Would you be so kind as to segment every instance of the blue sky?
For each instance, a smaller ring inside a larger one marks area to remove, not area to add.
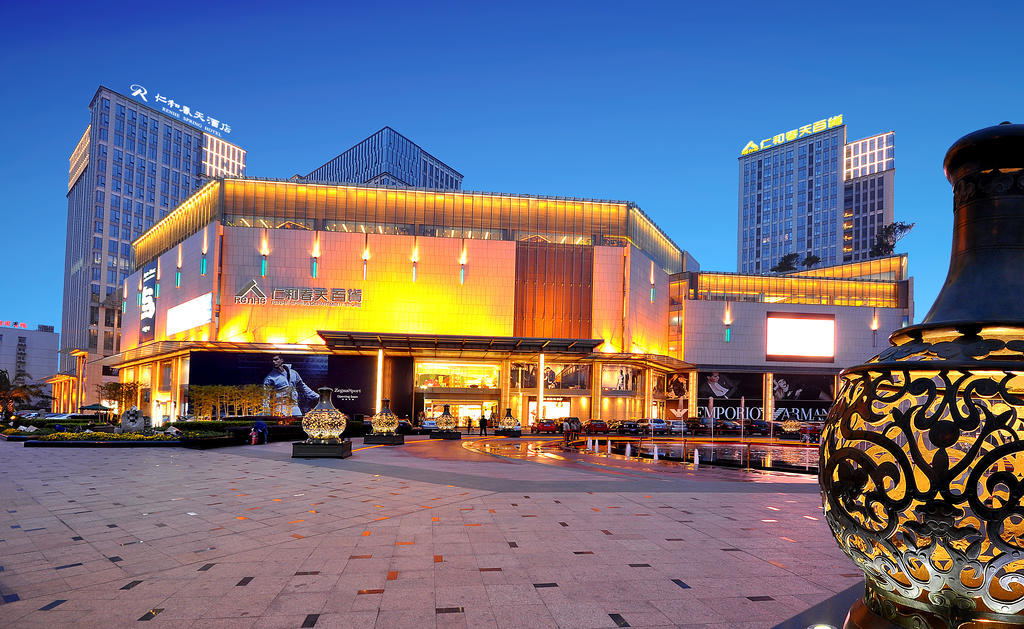
[[[946,148],[967,132],[1005,120],[1020,122],[1024,84],[1019,80],[1021,5],[1014,3],[946,3],[866,3],[852,11],[848,3],[653,3],[357,3],[152,3],[65,3],[3,3],[0,21],[6,25],[0,48],[4,79],[0,86],[0,208],[6,269],[0,285],[7,298],[0,319],[60,325],[65,240],[67,159],[88,121],[88,102],[99,84],[123,91],[137,81],[217,114],[234,128],[229,138],[249,150],[248,175],[278,177],[307,172],[384,125],[392,126],[465,175],[465,189],[629,200],[637,203],[707,270],[736,270],[737,158],[745,142],[836,114],[844,114],[850,140],[893,129],[896,133],[896,219],[918,224],[897,248],[908,253],[916,287],[917,320],[924,316],[946,275],[951,237],[951,192],[940,167]]]

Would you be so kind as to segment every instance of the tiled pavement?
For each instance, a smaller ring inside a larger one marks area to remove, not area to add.
[[[814,479],[721,471],[549,453],[495,457],[478,451],[487,442],[411,442],[404,448],[370,447],[343,461],[291,460],[288,444],[201,451],[170,449],[41,449],[0,442],[0,627],[362,627],[770,627],[858,582],[856,570],[835,545],[822,518]]]

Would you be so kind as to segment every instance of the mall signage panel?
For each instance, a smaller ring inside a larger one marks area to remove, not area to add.
[[[544,389],[588,391],[590,386],[590,365],[577,363],[559,364],[546,363],[544,370]],[[537,373],[538,365],[533,363],[512,363],[510,375],[510,388],[537,389]]]
[[[749,141],[741,151],[741,155],[746,155],[757,151],[786,143],[804,136],[818,133],[839,126],[843,125],[843,115],[841,114],[803,125],[797,128],[776,134],[759,142]]]
[[[265,306],[293,306],[308,307],[312,306],[329,307],[361,307],[363,302],[363,290],[354,288],[297,286],[269,287],[253,277],[236,292],[234,303]]]

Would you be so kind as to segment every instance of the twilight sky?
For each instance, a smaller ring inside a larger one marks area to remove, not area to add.
[[[707,270],[736,271],[737,158],[745,142],[843,113],[850,140],[889,130],[896,132],[896,219],[918,224],[896,249],[909,252],[918,321],[927,312],[945,276],[949,258],[952,198],[940,165],[946,148],[969,131],[1006,120],[1021,122],[1024,6],[1016,2],[858,3],[808,3],[783,10],[778,3],[467,2],[311,3],[222,2],[218,3],[96,3],[61,0],[33,4],[8,2],[1,7],[0,166],[4,303],[0,318],[60,326],[65,240],[68,157],[88,122],[88,102],[99,84],[124,92],[136,82],[194,104],[233,125],[229,139],[248,150],[248,175],[283,178],[311,170],[386,124],[392,126],[465,175],[464,189],[634,201]]]

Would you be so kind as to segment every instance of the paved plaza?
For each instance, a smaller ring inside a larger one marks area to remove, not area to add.
[[[771,627],[858,583],[862,576],[836,546],[823,519],[815,477],[738,471],[563,453],[535,439],[470,438],[452,443],[412,436],[404,447],[364,447],[357,438],[353,457],[343,460],[291,460],[289,442],[201,451],[174,448],[112,449],[23,448],[20,443],[0,443],[0,595],[0,627],[191,627],[195,628],[482,627]]]

